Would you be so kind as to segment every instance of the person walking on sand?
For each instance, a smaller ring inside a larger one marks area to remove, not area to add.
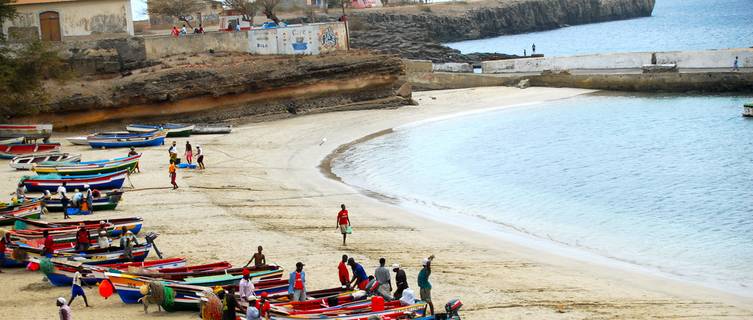
[[[180,33],[180,32],[177,27],[178,26],[173,26],[172,30],[171,31],[171,35],[175,37],[179,37]]]
[[[64,216],[64,219],[69,219],[70,217],[68,214],[67,207],[68,209],[69,200],[67,194],[66,186],[66,182],[62,182],[61,186],[58,187],[56,192],[61,198],[61,203]]]
[[[130,152],[129,150],[128,156],[130,157],[138,155],[138,153],[136,152],[134,147],[130,147]],[[135,170],[140,173],[140,171],[139,162],[136,162]]]
[[[199,167],[199,169],[205,169],[203,159],[204,161],[204,155],[200,145],[197,145],[196,148],[197,152],[196,157],[197,155],[197,163]]]
[[[422,261],[423,268],[419,273],[417,278],[417,282],[420,289],[420,299],[427,303],[430,307],[431,315],[434,315],[434,308],[433,303],[431,297],[431,292],[432,286],[429,280],[431,273],[431,264],[435,256],[432,255]]]
[[[243,276],[239,283],[239,291],[240,303],[245,306],[250,307],[250,301],[255,300],[255,287],[250,277],[250,270],[246,268],[243,268],[242,275]]]
[[[338,266],[338,274],[342,289],[343,288],[349,289],[350,281],[350,276],[347,268],[348,256],[344,254],[341,261]]]
[[[362,265],[356,262],[353,258],[348,258],[348,265],[350,266],[353,273],[353,277],[349,283],[349,287],[358,287],[359,289],[364,290],[369,282],[368,276],[365,271]]]
[[[172,159],[170,162],[170,164],[168,170],[171,181],[172,187],[173,185],[173,190],[178,189],[178,186],[176,182],[177,172],[176,168],[175,163]]]
[[[292,302],[302,302],[306,300],[306,293],[305,284],[306,282],[305,273],[303,270],[304,264],[301,262],[297,262],[295,271],[290,273],[289,282],[288,293]]]
[[[89,307],[87,298],[82,286],[82,281],[83,275],[77,270],[74,274],[72,284],[72,292],[71,297],[67,305],[70,306],[76,297],[81,296],[85,303],[86,307]]]
[[[352,225],[349,219],[349,213],[344,204],[341,204],[341,209],[337,215],[337,226],[340,230],[343,237],[343,245],[346,246],[346,239],[349,227]]]
[[[60,297],[56,299],[56,304],[58,307],[59,319],[62,320],[73,320],[72,316],[72,312],[71,309],[66,302],[65,298],[61,297]]]
[[[192,164],[193,156],[193,152],[192,147],[189,141],[186,141],[185,150],[185,157],[188,164]]]
[[[257,251],[247,263],[244,267],[244,268],[248,267],[253,261],[255,267],[258,267],[266,265],[266,261],[265,256],[262,252],[263,251],[263,247],[262,246],[258,246]]]
[[[391,275],[389,271],[386,266],[386,259],[383,257],[379,259],[380,266],[375,269],[374,275],[379,284],[378,290],[381,296],[389,300],[392,296]]]
[[[405,271],[401,268],[399,264],[393,264],[392,267],[393,270],[396,274],[395,278],[396,282],[396,290],[394,293],[394,299],[397,300],[401,299],[404,290],[409,288]]]
[[[733,66],[732,70],[735,71],[740,71],[739,68],[739,58],[740,57],[736,56],[734,62],[733,61]]]

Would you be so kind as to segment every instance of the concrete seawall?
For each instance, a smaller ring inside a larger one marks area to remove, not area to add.
[[[694,51],[648,52],[613,53],[562,57],[550,57],[486,61],[482,63],[483,73],[491,74],[506,73],[538,73],[549,70],[553,71],[570,70],[599,70],[622,69],[640,69],[643,65],[652,63],[663,64],[676,64],[679,69],[710,68],[731,68],[735,57],[739,57],[740,67],[753,67],[753,49],[749,48],[740,49],[733,49]]]

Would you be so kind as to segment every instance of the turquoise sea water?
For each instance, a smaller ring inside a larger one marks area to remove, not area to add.
[[[333,171],[346,183],[393,198],[401,204],[429,212],[439,218],[452,215],[480,218],[484,223],[532,238],[550,242],[690,280],[700,282],[746,294],[753,294],[753,119],[741,118],[741,105],[753,98],[721,96],[609,95],[584,96],[534,105],[455,118],[398,129],[394,132],[352,147],[334,161]]]
[[[612,52],[694,50],[753,47],[753,0],[657,0],[652,16],[643,18],[574,26],[548,31],[451,43],[447,45],[465,53],[476,52],[496,52],[522,55],[525,48],[530,55],[532,43],[536,44],[537,52],[550,56],[560,56]]]

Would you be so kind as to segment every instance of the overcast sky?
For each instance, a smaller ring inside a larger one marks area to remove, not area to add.
[[[146,10],[146,1],[144,0],[131,0],[133,19],[136,20],[143,20],[147,19]]]

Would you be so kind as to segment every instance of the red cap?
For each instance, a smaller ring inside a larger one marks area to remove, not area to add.
[[[244,268],[242,272],[242,275],[245,276],[249,276],[250,274],[250,270],[246,268]]]
[[[267,298],[268,296],[268,292],[264,291],[266,292],[262,292],[261,295],[262,298]]]

